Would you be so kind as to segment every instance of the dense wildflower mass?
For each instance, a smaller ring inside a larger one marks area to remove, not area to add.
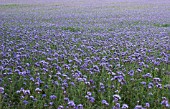
[[[5,0],[0,3],[0,109],[11,109],[15,108],[32,109],[170,109],[170,19],[170,0],[165,0],[161,1],[147,0],[59,0],[41,0],[37,1],[31,0],[23,0],[13,1]]]

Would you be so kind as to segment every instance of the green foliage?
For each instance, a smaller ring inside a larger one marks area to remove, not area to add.
[[[61,27],[61,29],[66,31],[75,32],[82,30],[81,29],[77,27]]]
[[[170,27],[170,24],[154,24],[154,26],[159,27]]]

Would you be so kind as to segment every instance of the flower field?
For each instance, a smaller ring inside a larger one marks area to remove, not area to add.
[[[35,2],[34,0],[0,0],[0,109],[89,109],[170,109],[170,4],[170,0],[92,0],[40,0]]]

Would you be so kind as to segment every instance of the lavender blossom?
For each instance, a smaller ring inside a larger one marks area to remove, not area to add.
[[[119,95],[115,94],[114,96],[113,94],[113,102],[118,102],[119,99],[120,101],[121,97]]]
[[[128,109],[128,105],[127,104],[123,104],[122,107],[122,109]]]
[[[70,107],[75,107],[75,105],[74,101],[69,101],[68,104]]]
[[[2,87],[0,87],[0,93],[4,93],[4,88]]]
[[[51,95],[50,98],[52,100],[56,99],[57,97],[55,95]]]

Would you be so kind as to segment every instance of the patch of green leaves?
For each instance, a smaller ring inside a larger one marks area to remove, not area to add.
[[[155,27],[170,27],[170,24],[154,24]]]
[[[24,4],[2,4],[1,6],[0,4],[0,8],[5,9],[11,8],[9,9],[14,8],[15,8],[28,7],[32,5]]]
[[[61,27],[61,29],[66,31],[75,32],[82,30],[81,29],[77,27]]]

